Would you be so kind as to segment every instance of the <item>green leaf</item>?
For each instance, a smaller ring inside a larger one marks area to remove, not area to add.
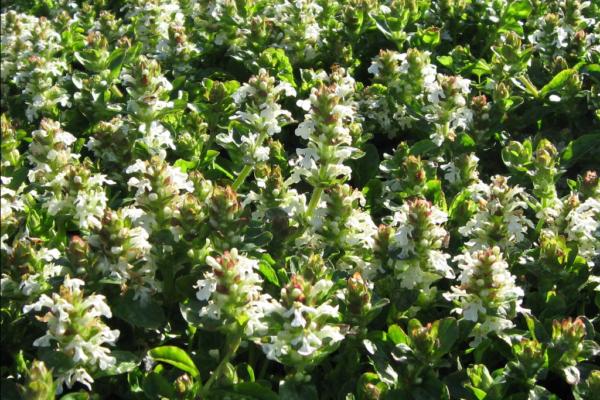
[[[261,274],[267,281],[276,286],[279,287],[281,286],[278,278],[277,273],[273,267],[268,263],[264,261],[261,260],[259,263],[259,271]]]
[[[506,12],[506,16],[512,17],[516,19],[526,19],[530,14],[532,10],[532,7],[529,0],[520,0],[512,3],[508,8]]]
[[[527,400],[560,400],[557,396],[553,394],[543,387],[539,386],[534,386],[536,387],[532,388],[528,394]]]
[[[476,146],[475,140],[470,136],[470,135],[464,133],[460,134],[456,143],[459,147],[462,153],[463,152],[467,152],[475,150]]]
[[[199,376],[199,372],[191,358],[187,353],[187,352],[175,346],[162,346],[150,350],[148,354],[154,359],[174,366],[179,369],[190,374],[192,377],[196,378]]]
[[[410,342],[410,339],[406,334],[399,326],[394,324],[394,325],[389,326],[387,334],[388,338],[390,338],[394,344],[407,344],[407,346]]]
[[[574,69],[567,69],[560,72],[554,76],[550,82],[543,87],[540,91],[540,97],[544,97],[551,92],[559,89],[563,87],[567,81],[569,79],[578,72]]]
[[[440,325],[438,325],[438,334],[439,346],[436,352],[439,357],[446,354],[450,351],[457,340],[459,336],[459,330],[457,321],[455,318],[449,317],[435,322]]]
[[[173,399],[178,397],[176,394],[172,384],[164,377],[157,372],[152,372],[144,377],[142,387],[143,391],[146,396],[151,399],[160,399],[164,398]]]
[[[595,155],[600,146],[600,133],[594,133],[581,136],[575,140],[568,143],[568,144],[561,154],[560,158],[561,162],[561,166],[566,167],[573,165],[577,161],[590,153]]]
[[[379,153],[376,147],[373,144],[369,143],[364,146],[365,155],[361,158],[353,162],[354,167],[353,172],[353,177],[358,187],[363,187],[378,173],[380,160]]]
[[[281,382],[279,389],[279,398],[287,400],[318,400],[318,396],[316,387],[312,384],[304,384],[289,380]]]
[[[429,139],[426,139],[419,141],[412,145],[410,149],[410,154],[415,156],[419,155],[423,155],[432,151],[436,149],[438,149],[438,147],[434,142]]]
[[[182,172],[186,173],[188,170],[192,170],[193,169],[197,166],[197,161],[188,161],[183,159],[179,159],[175,161],[174,166],[179,168]]]
[[[265,386],[255,382],[242,382],[233,386],[232,390],[224,390],[224,394],[233,393],[243,395],[243,399],[262,400],[278,400],[281,398],[269,388]]]
[[[469,384],[466,385],[466,386],[475,396],[478,400],[482,400],[486,398],[487,394],[486,392],[473,386]]]
[[[138,300],[134,301],[132,292],[130,292],[125,295],[117,298],[111,308],[112,308],[114,315],[128,322],[133,325],[143,328],[150,329],[156,329],[162,327],[166,322],[166,318],[162,307],[157,302],[152,299],[145,303],[143,303]]]
[[[258,61],[258,65],[268,70],[278,78],[289,83],[296,88],[296,85],[293,74],[293,69],[291,64],[283,49],[268,48],[261,53]]]
[[[446,56],[448,55],[444,56],[438,56],[437,59],[439,63],[443,66],[447,68],[451,68],[453,64],[453,58],[450,56]]]
[[[430,27],[418,33],[423,43],[430,47],[434,47],[440,44],[441,38],[440,29],[437,27]]]

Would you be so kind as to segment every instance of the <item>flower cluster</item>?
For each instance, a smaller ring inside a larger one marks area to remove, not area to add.
[[[460,234],[470,239],[465,245],[474,250],[482,250],[489,246],[497,245],[504,251],[510,250],[526,239],[525,235],[528,228],[533,228],[533,223],[523,214],[527,206],[524,195],[524,189],[518,186],[512,187],[508,185],[508,178],[498,175],[491,178],[490,185],[480,182],[471,186],[469,190],[472,194],[472,199],[476,203],[478,210],[465,225],[459,229]]]
[[[124,292],[131,288],[134,292],[134,300],[148,301],[151,295],[160,289],[160,285],[155,279],[155,273],[156,267],[154,258],[151,253],[152,245],[149,241],[149,233],[142,225],[145,213],[141,210],[132,207],[115,210],[107,210],[102,220],[102,227],[89,236],[89,243],[92,249],[98,251],[98,259],[94,267],[107,277],[113,279],[122,286]]]
[[[67,397],[202,399],[230,398],[333,399],[595,399],[600,389],[597,357],[600,352],[600,183],[597,156],[600,127],[600,3],[586,0],[254,0],[125,0],[121,1],[13,0],[0,6],[0,261],[2,397],[50,398],[64,390]]]
[[[460,307],[453,309],[455,313],[462,314],[466,320],[478,323],[472,334],[475,338],[472,345],[476,346],[489,332],[501,332],[514,326],[512,319],[519,312],[528,311],[521,307],[524,290],[516,285],[516,279],[508,269],[508,263],[504,260],[501,250],[497,247],[493,247],[471,253],[467,252],[455,257],[461,272],[459,278],[460,286],[453,286],[451,291],[443,296],[448,300],[453,301]]]
[[[244,308],[252,307],[252,303],[260,298],[261,284],[262,280],[257,273],[258,261],[246,257],[238,254],[238,250],[234,248],[230,251],[226,251],[216,259],[210,256],[206,257],[206,264],[213,269],[203,274],[203,279],[198,280],[195,286],[198,290],[196,294],[197,300],[209,302],[200,311],[200,316],[219,321],[225,328],[227,323],[234,321],[244,324],[248,317],[248,311],[244,311]],[[253,325],[249,321],[249,326]]]
[[[96,369],[107,370],[115,365],[115,357],[110,355],[110,349],[103,345],[114,345],[119,337],[119,330],[110,330],[100,317],[112,318],[112,314],[102,295],[84,295],[83,290],[84,282],[78,279],[71,279],[67,274],[59,293],[53,293],[51,298],[44,294],[35,302],[24,307],[24,312],[40,311],[44,308],[48,308],[49,312],[39,319],[46,323],[48,327],[46,334],[35,340],[33,345],[40,347],[53,347],[56,351],[65,355],[71,360],[71,366],[58,376],[58,388],[61,392],[63,383],[70,389],[77,381],[90,389],[93,382],[90,372]]]
[[[289,284],[282,288],[280,296],[280,302],[271,302],[262,306],[264,317],[268,322],[264,324],[264,329],[257,329],[254,333],[257,337],[256,341],[262,348],[268,358],[297,368],[301,370],[312,364],[313,365],[337,347],[344,338],[340,325],[335,323],[340,316],[337,306],[331,306],[329,291],[333,284],[330,280],[322,279],[312,283],[299,275],[292,275]]]
[[[396,228],[394,235],[389,242],[390,250],[398,259],[393,263],[394,273],[397,279],[401,279],[401,287],[411,289],[429,290],[431,283],[441,278],[454,278],[454,272],[448,264],[449,255],[440,250],[446,245],[449,238],[448,233],[442,226],[447,220],[447,214],[426,200],[416,199],[407,201],[393,216],[392,226]]]
[[[312,88],[308,99],[298,101],[298,106],[308,112],[295,131],[296,135],[303,139],[308,141],[308,148],[297,149],[298,159],[293,162],[294,172],[290,178],[291,182],[299,182],[301,177],[305,177],[308,182],[315,187],[326,187],[335,182],[344,181],[351,174],[351,169],[343,163],[349,159],[359,150],[353,146],[355,136],[360,135],[360,125],[356,119],[356,103],[353,99],[355,88],[355,81],[344,69],[338,68],[329,76],[323,72],[318,73],[316,77],[319,86]]]
[[[240,143],[236,142],[234,132],[230,131],[227,135],[223,134],[218,136],[219,142],[227,148],[231,146],[243,155],[244,164],[268,161],[269,157],[269,147],[263,145],[264,140],[282,131],[282,126],[291,121],[291,114],[287,111],[282,109],[278,102],[281,96],[295,96],[296,90],[287,82],[281,82],[275,86],[275,79],[269,76],[265,70],[261,69],[258,74],[252,78],[235,92],[232,97],[238,106],[243,106],[244,110],[237,111],[231,118],[240,121],[244,131],[240,136]]]

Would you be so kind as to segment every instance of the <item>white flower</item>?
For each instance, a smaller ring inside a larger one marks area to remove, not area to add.
[[[261,300],[261,284],[262,280],[257,273],[258,261],[246,257],[238,254],[238,250],[234,248],[230,252],[226,252],[217,259],[210,256],[206,256],[206,264],[213,269],[204,273],[203,279],[198,280],[195,286],[198,290],[195,296],[201,301],[205,301],[209,303],[201,309],[200,316],[218,320],[224,316],[231,319],[236,318],[245,313],[251,313],[254,306],[253,302]],[[233,310],[236,312],[236,316],[228,314]]]
[[[589,265],[593,267],[595,258],[598,258],[600,247],[600,202],[591,197],[574,209],[570,211],[566,218],[567,224],[565,231],[568,240],[577,243],[579,248],[579,255],[587,259]]]

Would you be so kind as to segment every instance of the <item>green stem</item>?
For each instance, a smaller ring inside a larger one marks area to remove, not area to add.
[[[523,83],[526,89],[526,91],[530,94],[535,98],[539,98],[539,93],[537,89],[529,79],[524,75],[522,75],[518,78],[521,83]]]
[[[243,184],[245,180],[252,170],[254,165],[250,164],[246,164],[238,176],[235,180],[232,186],[233,190],[237,191],[239,187]],[[257,140],[255,147],[256,148],[260,147],[267,136],[266,132],[261,132]]]
[[[252,170],[252,165],[248,164],[244,166],[244,167],[240,173],[237,177],[232,186],[233,190],[237,192],[238,189],[243,183]]]
[[[318,204],[324,189],[321,187],[316,187],[313,192],[310,200],[306,214],[307,218],[308,217],[312,216],[313,213]]]
[[[227,365],[236,352],[241,342],[241,332],[236,332],[232,337],[228,337],[227,344],[227,351],[225,355],[213,373],[209,378],[202,388],[200,398],[205,398],[214,382],[220,377],[224,369]]]

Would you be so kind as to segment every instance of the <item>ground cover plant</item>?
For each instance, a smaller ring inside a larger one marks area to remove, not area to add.
[[[143,0],[110,1],[21,0],[1,2],[1,365],[2,399],[341,399],[350,400],[397,399],[597,399],[600,392],[600,160],[600,3],[576,0],[252,0]]]

